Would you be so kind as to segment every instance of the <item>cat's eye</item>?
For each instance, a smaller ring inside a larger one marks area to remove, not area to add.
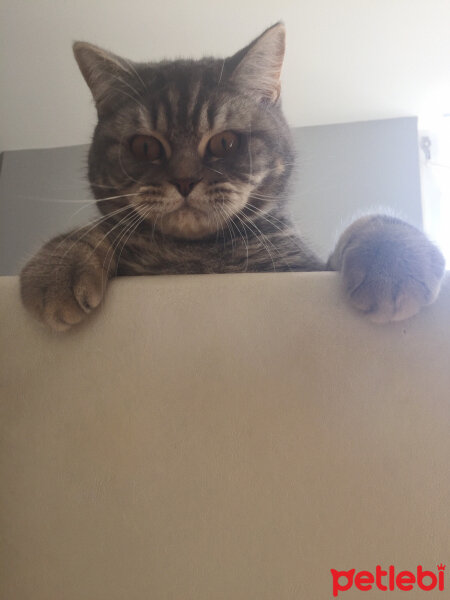
[[[164,150],[162,144],[156,137],[143,135],[135,135],[130,142],[130,149],[134,157],[139,160],[152,162],[160,159],[164,157]]]
[[[209,140],[207,148],[210,154],[216,157],[226,157],[232,155],[238,150],[240,143],[240,138],[234,131],[225,131],[215,135]]]

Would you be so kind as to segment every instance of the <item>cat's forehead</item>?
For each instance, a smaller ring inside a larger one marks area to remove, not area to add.
[[[251,118],[245,99],[231,88],[224,78],[225,60],[205,59],[201,61],[178,61],[166,62],[155,65],[143,65],[138,69],[139,83],[143,91],[141,104],[135,106],[140,129],[150,131],[158,131],[165,135],[194,134],[202,135],[208,131],[215,131],[227,128],[245,130],[250,126]]]

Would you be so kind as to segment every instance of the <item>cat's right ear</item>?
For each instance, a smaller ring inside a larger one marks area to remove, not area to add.
[[[285,27],[280,21],[266,30],[250,44],[228,59],[229,65],[233,70],[230,80],[241,88],[259,99],[264,99],[274,103],[279,99],[281,87],[280,78],[285,50]]]
[[[108,100],[114,96],[115,91],[119,91],[124,87],[130,87],[127,81],[133,73],[134,67],[131,62],[121,58],[101,48],[89,43],[77,41],[73,45],[73,49],[74,55],[83,76],[92,93],[98,112],[101,113],[108,104]]]

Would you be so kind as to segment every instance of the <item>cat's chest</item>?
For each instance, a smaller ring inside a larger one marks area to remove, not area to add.
[[[117,275],[180,274],[226,273],[321,270],[325,267],[314,257],[306,251],[301,241],[295,236],[283,232],[275,234],[262,234],[258,236],[244,235],[231,237],[227,239],[219,238],[204,242],[177,242],[169,238],[140,236],[130,240],[118,254]]]
[[[170,240],[149,240],[145,238],[139,238],[126,245],[119,258],[118,274],[122,275],[153,274],[187,274],[220,273],[229,270],[231,265],[236,263],[236,257],[243,252],[238,243],[233,244],[221,241],[209,243],[175,243]]]

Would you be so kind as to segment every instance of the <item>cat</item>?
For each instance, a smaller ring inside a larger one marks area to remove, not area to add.
[[[327,263],[320,261],[298,235],[286,209],[286,189],[294,162],[293,142],[280,105],[280,76],[285,50],[285,28],[279,22],[228,59],[177,60],[143,64],[134,63],[88,43],[76,42],[73,48],[76,61],[92,93],[99,117],[89,154],[89,181],[102,216],[90,225],[52,239],[24,266],[20,278],[22,300],[28,311],[55,331],[63,331],[78,323],[100,305],[108,282],[113,276],[133,275],[341,270],[344,287],[351,304],[377,323],[406,319],[437,298],[445,266],[443,256],[421,231],[392,216],[378,215],[362,217],[345,230]]]

